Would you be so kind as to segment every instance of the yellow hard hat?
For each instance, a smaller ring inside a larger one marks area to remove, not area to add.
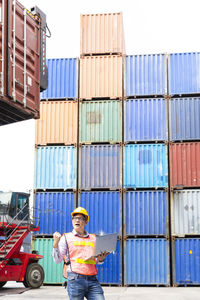
[[[79,207],[75,209],[71,214],[72,218],[75,214],[82,214],[86,216],[87,217],[87,221],[89,221],[89,216],[86,210],[87,209],[81,208],[83,207]]]

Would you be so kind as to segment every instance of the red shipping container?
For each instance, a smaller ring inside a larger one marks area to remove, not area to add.
[[[169,148],[170,162],[170,184],[171,188],[195,187],[200,187],[200,142],[193,142],[189,143],[176,143],[170,144]]]
[[[46,35],[44,29],[46,29],[46,16],[37,8],[33,8],[33,14],[27,11],[18,1],[0,0],[0,4],[1,12],[0,16],[1,20],[0,33],[0,108],[0,125],[9,124],[18,121],[34,118],[39,118],[39,108],[40,96],[41,80],[43,80],[45,75],[47,80],[47,72],[45,60],[46,51],[45,47]],[[36,15],[39,13],[45,18],[45,25],[42,18]]]

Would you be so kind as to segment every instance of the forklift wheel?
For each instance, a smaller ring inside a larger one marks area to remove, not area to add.
[[[28,266],[25,275],[24,281],[23,283],[25,287],[38,288],[43,284],[44,278],[44,271],[42,267],[42,266],[37,263],[33,263],[29,265]]]
[[[4,281],[0,282],[0,288],[2,288],[7,282],[8,281]]]

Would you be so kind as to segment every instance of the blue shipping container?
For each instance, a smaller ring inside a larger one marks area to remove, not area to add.
[[[46,147],[37,147],[36,152],[35,175],[35,189],[76,189],[76,176],[77,156],[77,152],[75,147],[71,146],[50,146]]]
[[[128,100],[124,102],[124,142],[141,141],[164,141],[168,140],[167,127],[167,109],[166,100],[163,98],[159,99],[158,97],[154,99],[134,99]]]
[[[176,239],[175,241],[175,245],[173,244],[173,283],[176,285],[199,285],[200,283],[200,239],[198,238],[186,238],[184,239]]]
[[[71,213],[74,209],[76,205],[75,201],[76,201],[75,197],[73,192],[51,192],[47,193],[36,193],[35,198],[35,204],[34,209],[36,225],[37,225],[39,220],[40,231],[34,234],[52,234],[57,231],[61,234],[72,231]]]
[[[169,100],[169,110],[170,132],[170,140],[172,141],[195,140],[200,140],[200,98],[173,98]]]
[[[134,55],[126,57],[126,71],[125,82],[126,96],[142,96],[147,95],[151,96],[160,95],[165,95],[167,92],[167,59],[165,54],[154,54],[150,55]]]
[[[168,193],[164,191],[128,191],[124,193],[124,217],[125,235],[168,235]]]
[[[168,60],[168,76],[169,94],[172,95],[176,95],[189,94],[200,93],[200,52],[195,52],[197,53],[178,53],[170,54]]]
[[[122,284],[122,246],[120,241],[117,241],[117,245],[116,250],[115,252],[108,255],[102,265],[97,265],[98,276],[97,274],[97,276],[100,283],[109,284]]]
[[[81,147],[79,151],[80,157],[79,162],[80,160],[79,171],[79,189],[103,188],[107,189],[111,188],[112,189],[117,189],[122,188],[122,158],[121,147],[118,145],[93,145],[89,146],[87,145]]]
[[[89,214],[90,220],[86,227],[86,230],[91,233],[99,234],[103,234],[118,233],[118,235],[122,235],[122,194],[118,192],[97,191],[99,192],[82,192],[79,196],[79,205],[85,208]]]
[[[40,98],[43,99],[61,99],[65,98],[72,99],[77,99],[78,97],[78,59],[76,58],[67,58],[63,59],[48,59],[47,61],[48,73],[48,88],[44,91],[41,93]]]
[[[170,278],[169,255],[169,242],[165,239],[129,239],[125,241],[124,248],[125,260],[124,264],[125,268],[124,272],[125,278],[125,284],[150,285],[170,285]]]
[[[124,148],[124,188],[143,188],[156,187],[154,188],[163,187],[168,187],[168,170],[167,147],[163,144],[137,144],[133,145],[126,145]]]

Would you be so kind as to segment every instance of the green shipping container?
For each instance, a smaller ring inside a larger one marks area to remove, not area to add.
[[[44,279],[44,283],[49,284],[60,284],[64,282],[65,280],[62,275],[63,263],[57,264],[54,261],[52,255],[53,243],[53,239],[51,238],[36,238],[34,241],[33,249],[38,251],[39,254],[44,256],[44,258],[40,260],[39,261],[40,265],[43,267],[45,275]]]
[[[84,101],[80,103],[79,124],[79,129],[80,143],[103,142],[117,143],[122,142],[122,101],[111,100],[107,100],[103,101],[98,100],[96,101]]]

